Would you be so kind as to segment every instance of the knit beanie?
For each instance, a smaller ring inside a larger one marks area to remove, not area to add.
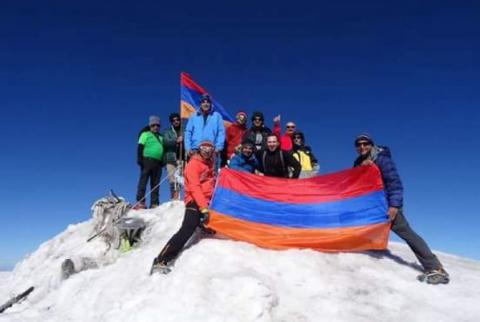
[[[367,133],[362,133],[358,135],[357,135],[355,140],[354,142],[355,146],[359,141],[366,141],[370,143],[372,145],[374,145],[374,142],[372,136]]]
[[[160,117],[153,115],[149,117],[149,126],[154,125],[160,125]]]

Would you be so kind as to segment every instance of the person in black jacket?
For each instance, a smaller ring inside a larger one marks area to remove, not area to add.
[[[266,148],[266,140],[268,135],[272,133],[271,129],[264,125],[264,117],[263,113],[259,112],[254,112],[251,119],[252,121],[252,126],[248,129],[247,129],[242,138],[242,141],[247,140],[252,140],[255,144],[256,151],[260,151],[261,149]]]
[[[354,167],[374,163],[378,166],[383,180],[385,193],[388,206],[387,214],[392,223],[391,229],[408,244],[423,267],[425,271],[419,278],[430,284],[445,284],[449,282],[449,276],[442,266],[438,258],[434,255],[425,241],[412,229],[403,213],[403,186],[399,175],[389,149],[385,146],[379,146],[375,145],[371,136],[367,134],[362,134],[356,137],[355,144],[356,150],[359,155],[355,161]]]
[[[280,149],[278,137],[274,134],[269,134],[266,139],[267,141],[267,148],[258,151],[256,155],[258,162],[258,166],[257,170],[261,173],[266,176],[289,178],[298,178],[301,170],[301,164],[292,156],[290,152],[284,151]]]

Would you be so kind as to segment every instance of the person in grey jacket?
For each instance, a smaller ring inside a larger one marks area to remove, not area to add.
[[[185,151],[183,143],[183,138],[181,130],[181,119],[179,113],[171,113],[169,117],[170,127],[165,131],[163,136],[164,144],[164,159],[166,166],[170,188],[171,200],[178,200],[179,198],[180,186],[176,177],[175,176],[175,171],[182,168],[185,154]]]

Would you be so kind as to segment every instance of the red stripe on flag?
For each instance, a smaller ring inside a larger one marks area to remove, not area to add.
[[[379,170],[375,164],[362,166],[306,179],[288,179],[255,175],[226,168],[221,170],[218,185],[231,190],[248,196],[265,200],[292,203],[318,202],[339,200],[358,196],[383,189],[383,184]]]
[[[189,74],[184,72],[181,72],[181,85],[184,86],[185,86],[198,92],[201,94],[207,93],[207,91],[194,81],[193,80]]]

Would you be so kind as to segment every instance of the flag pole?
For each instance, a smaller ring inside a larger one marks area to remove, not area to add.
[[[182,81],[181,76],[182,78],[182,71],[180,74],[180,102],[179,106],[180,124],[180,134],[182,137],[182,141],[180,144],[179,154],[180,160],[180,166],[179,173],[181,177],[183,177],[185,165],[184,162],[185,161],[183,157],[184,153],[184,141],[185,139],[183,131],[183,127],[182,108],[181,91]],[[179,199],[180,197],[180,186],[179,182],[176,182],[179,194]]]

